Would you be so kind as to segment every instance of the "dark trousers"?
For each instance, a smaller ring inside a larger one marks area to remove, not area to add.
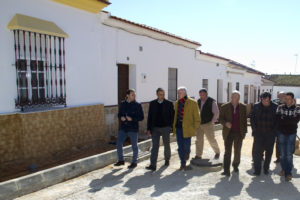
[[[254,136],[253,153],[254,159],[254,168],[256,173],[260,173],[261,171],[261,166],[264,150],[265,152],[265,158],[263,167],[265,171],[269,170],[269,168],[273,152],[274,145],[275,139],[275,135],[274,137],[273,133],[256,133],[258,134]]]
[[[185,156],[189,155],[190,154],[191,142],[191,137],[185,138],[183,136],[183,129],[181,128],[176,128],[176,136],[178,147],[178,151],[179,157],[181,161],[181,164],[184,165],[186,164]]]
[[[164,146],[164,156],[166,161],[169,161],[171,156],[170,141],[170,127],[161,127],[163,128],[158,127],[154,127],[151,132],[152,140],[152,145],[150,161],[152,166],[156,166],[159,149],[160,143],[160,138],[162,135],[162,138]]]
[[[252,151],[252,160],[254,163],[254,136],[253,138]],[[262,162],[264,159],[264,157],[262,157]],[[264,150],[263,151],[264,153]],[[264,156],[264,155],[263,154],[263,156]]]
[[[241,151],[241,150],[243,139],[240,133],[238,132],[230,132],[226,139],[224,141],[225,150],[223,168],[224,166],[224,172],[228,172],[230,171],[230,167],[232,151],[232,144],[234,147],[234,159],[232,163],[233,168],[234,167],[238,167],[240,163]]]

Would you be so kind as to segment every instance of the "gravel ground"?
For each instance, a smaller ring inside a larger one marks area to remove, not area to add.
[[[169,167],[164,167],[163,152],[163,147],[160,151],[157,171],[153,173],[145,170],[145,167],[149,164],[149,160],[144,161],[139,163],[137,168],[133,170],[127,170],[127,166],[118,168],[111,165],[76,178],[50,187],[34,193],[16,199],[19,200],[51,200],[55,199],[64,200],[86,200],[93,199],[97,200],[106,199],[112,200],[141,199],[145,200],[150,199],[178,199],[182,200],[187,199],[204,199],[208,200],[213,199],[220,199],[224,200],[231,199],[237,199],[241,200],[252,199],[268,199],[296,200],[300,199],[300,173],[296,171],[300,168],[300,156],[294,156],[294,164],[295,168],[293,172],[295,178],[290,182],[285,182],[284,178],[278,175],[281,169],[279,165],[272,162],[269,175],[262,175],[258,177],[250,176],[253,172],[251,157],[252,139],[250,130],[244,141],[242,151],[242,155],[240,169],[239,173],[232,172],[231,177],[224,177],[220,175],[222,171],[220,168],[199,168],[184,172],[178,170],[180,163],[177,153],[177,144],[172,142],[172,157]],[[205,140],[205,149],[203,158],[213,158],[214,154],[211,148]],[[221,137],[221,131],[216,131],[216,136],[223,155],[224,149],[223,141]],[[191,156],[194,156],[195,150],[194,140],[193,138]]]

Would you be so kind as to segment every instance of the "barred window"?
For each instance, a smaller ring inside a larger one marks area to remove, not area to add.
[[[15,61],[16,73],[17,97],[15,101],[16,107],[21,109],[21,110],[39,107],[45,107],[62,105],[66,106],[66,99],[65,52],[65,38],[56,36],[21,30],[13,30],[14,40]]]

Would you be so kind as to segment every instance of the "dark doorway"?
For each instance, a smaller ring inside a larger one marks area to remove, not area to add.
[[[123,64],[119,64],[117,65],[118,67],[118,108],[120,108],[121,103],[124,99],[125,101],[126,93],[126,92],[129,88],[129,65]],[[120,124],[121,124],[119,120],[119,131],[120,129]]]
[[[129,65],[123,64],[119,64],[117,65],[118,67],[118,106],[124,100],[126,96],[126,92],[129,88]]]

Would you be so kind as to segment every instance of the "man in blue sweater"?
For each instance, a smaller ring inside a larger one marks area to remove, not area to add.
[[[122,102],[119,110],[118,117],[120,119],[121,123],[120,130],[118,135],[117,144],[118,161],[115,165],[115,166],[119,166],[124,165],[123,148],[123,144],[127,138],[128,136],[130,139],[131,143],[133,152],[133,156],[131,165],[128,166],[129,169],[133,169],[137,166],[138,148],[137,144],[138,142],[138,136],[139,126],[138,122],[143,120],[144,119],[144,115],[142,107],[140,103],[136,102],[135,97],[136,99],[136,95],[135,90],[131,89],[129,89],[126,93],[126,99]]]

